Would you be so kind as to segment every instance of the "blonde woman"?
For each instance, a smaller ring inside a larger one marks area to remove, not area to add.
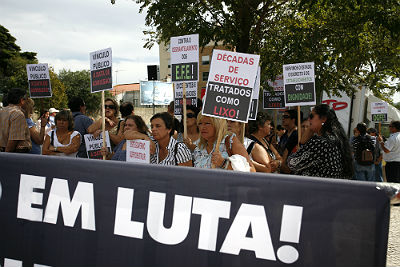
[[[246,159],[250,166],[250,171],[254,172],[255,170],[246,150],[235,134],[228,134],[226,124],[226,120],[202,115],[201,112],[198,116],[197,121],[200,133],[200,140],[198,145],[193,152],[194,160],[194,166],[198,168],[206,168],[211,169],[213,164],[216,168],[227,169],[232,169],[231,164],[227,158],[235,154],[241,155]],[[216,149],[217,141],[220,141],[218,149]]]

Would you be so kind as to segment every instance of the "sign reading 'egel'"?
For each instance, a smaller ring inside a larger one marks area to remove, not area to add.
[[[111,48],[101,50],[90,53],[90,59],[91,81],[91,92],[93,93],[101,91],[110,90],[112,89],[112,52]]]
[[[199,34],[194,34],[192,35],[188,35],[176,37],[171,37],[171,55],[172,77],[172,82],[185,81],[198,81],[198,72],[199,50]]]
[[[202,113],[210,116],[232,120],[236,121],[247,122],[254,87],[256,79],[257,70],[259,62],[259,55],[246,54],[220,50],[213,50],[212,63],[210,69]]]
[[[284,86],[285,94],[285,106],[293,106],[314,105],[316,104],[315,89],[314,64],[314,62],[309,62],[307,63],[301,63],[285,65],[283,67]]]
[[[48,64],[46,63],[44,64],[28,64],[26,65],[28,80],[30,96],[32,98],[51,97],[52,93],[49,73]]]

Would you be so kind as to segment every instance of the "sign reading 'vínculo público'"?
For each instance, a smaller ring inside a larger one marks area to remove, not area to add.
[[[310,62],[306,63],[300,63],[285,65],[283,67],[284,86],[285,94],[285,106],[295,106],[314,105],[316,104],[315,89],[314,62]]]
[[[199,34],[192,34],[194,35],[189,35],[174,37],[171,38],[170,46],[171,52],[172,82],[192,81],[198,81],[198,72],[199,50]]]
[[[52,97],[52,93],[49,73],[48,64],[44,63],[45,64],[28,64],[26,65],[28,80],[29,87],[30,97],[33,98]]]
[[[101,91],[110,90],[112,89],[112,51],[110,47],[106,49],[100,50],[90,53],[90,59],[91,81],[91,92],[93,93]]]
[[[255,84],[257,71],[259,60],[259,55],[246,54],[220,50],[214,50],[208,80],[202,113],[210,116],[232,120],[236,121],[247,122],[253,90]]]
[[[372,102],[371,105],[371,111],[372,121],[377,122],[385,122],[387,121],[388,107],[388,103],[384,102]]]

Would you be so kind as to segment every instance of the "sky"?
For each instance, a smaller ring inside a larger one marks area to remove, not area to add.
[[[133,83],[147,79],[147,65],[159,65],[159,59],[158,44],[150,50],[143,48],[145,36],[142,31],[148,29],[145,25],[145,13],[139,13],[139,5],[131,0],[117,0],[113,6],[109,0],[1,0],[0,11],[0,24],[9,30],[10,34],[16,38],[16,44],[21,47],[21,51],[36,52],[39,63],[48,63],[57,73],[63,69],[74,71],[90,69],[89,53],[111,47],[113,64],[113,84],[120,84]]]

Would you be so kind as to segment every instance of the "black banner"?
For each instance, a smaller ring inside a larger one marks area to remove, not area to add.
[[[315,102],[314,88],[314,84],[315,83],[311,82],[310,83],[288,84],[285,85],[285,90],[286,104],[292,103],[311,102]]]
[[[173,82],[184,81],[197,81],[198,79],[198,62],[191,62],[193,63],[188,63],[172,64],[172,80]]]
[[[36,264],[51,266],[247,266],[385,266],[389,220],[389,199],[377,183],[348,181],[269,174],[247,173],[219,170],[208,170],[191,168],[72,158],[0,153],[0,266],[15,260],[21,262],[21,266],[32,266]]]
[[[111,67],[110,67],[102,69],[96,70],[91,71],[91,91],[92,93],[101,91],[109,89],[112,89],[112,78]]]
[[[284,95],[285,95],[284,91],[278,91],[272,92],[265,90],[263,92],[263,108],[266,109],[280,109],[285,108],[285,102]]]
[[[50,83],[50,79],[43,79],[39,80],[29,80],[29,87],[30,95],[32,98],[39,97],[50,97],[52,96]]]

